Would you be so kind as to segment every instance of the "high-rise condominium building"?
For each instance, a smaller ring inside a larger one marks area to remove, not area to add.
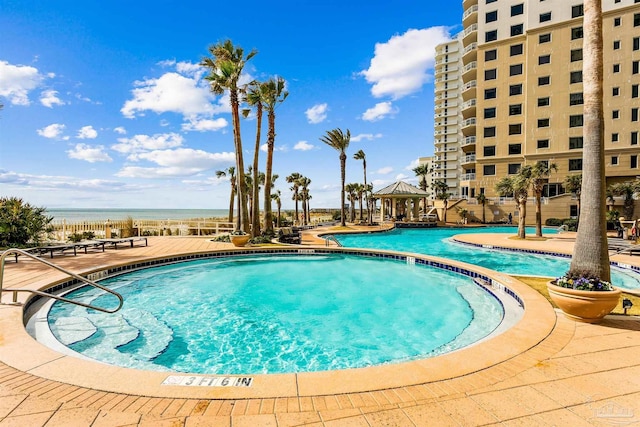
[[[446,179],[455,195],[472,199],[479,193],[495,198],[495,183],[504,176],[517,173],[520,167],[540,161],[555,163],[559,170],[551,174],[544,193],[550,205],[545,216],[567,217],[576,215],[576,200],[565,193],[562,183],[567,175],[580,173],[582,168],[583,122],[582,48],[583,38],[583,6],[581,0],[463,0],[463,31],[452,41],[438,46],[436,50],[435,89],[435,151],[438,179]],[[605,145],[607,184],[634,179],[639,175],[640,89],[640,0],[603,0]]]

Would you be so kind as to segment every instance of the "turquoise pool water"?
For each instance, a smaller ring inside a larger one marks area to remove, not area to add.
[[[393,250],[437,256],[470,263],[488,268],[497,271],[517,275],[531,275],[553,277],[562,276],[568,269],[570,262],[569,258],[481,248],[452,242],[451,237],[458,234],[481,233],[504,233],[515,234],[517,230],[513,227],[482,227],[480,228],[443,228],[421,229],[397,229],[387,232],[364,234],[352,234],[334,235],[342,245],[348,247],[371,248]],[[628,289],[640,289],[640,275],[617,268],[612,268],[612,281],[615,286]],[[544,233],[549,234],[556,233],[555,229],[545,229]],[[527,234],[534,234],[536,230],[527,228]]]
[[[124,308],[116,314],[104,314],[68,304],[55,303],[49,312],[48,320],[51,331],[59,341],[85,356],[108,363],[132,368],[213,374],[245,374],[320,371],[370,366],[433,356],[464,347],[489,335],[501,322],[504,312],[500,302],[468,277],[434,268],[394,260],[338,254],[325,255],[271,255],[220,258],[186,262],[141,270],[100,282],[124,294]],[[95,290],[82,288],[67,295],[88,303],[109,306],[113,298]]]

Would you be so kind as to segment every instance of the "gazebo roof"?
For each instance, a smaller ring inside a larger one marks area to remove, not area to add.
[[[373,193],[374,197],[389,196],[401,198],[402,197],[410,198],[413,197],[427,197],[429,193],[417,187],[407,183],[400,181],[398,181]]]

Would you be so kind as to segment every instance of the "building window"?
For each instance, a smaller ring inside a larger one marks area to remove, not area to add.
[[[488,4],[498,1],[496,0],[486,0],[486,4]]]
[[[515,104],[509,106],[509,114],[510,116],[514,115],[518,115],[522,114],[522,104]]]
[[[630,133],[630,145],[638,145],[638,132],[636,131]]]
[[[639,70],[640,61],[633,61],[632,64],[632,74],[638,74]]]
[[[510,76],[521,75],[523,72],[523,64],[516,64],[510,66]]]
[[[485,108],[484,111],[484,118],[486,119],[495,118],[496,116],[496,108],[494,107],[490,108]]]
[[[581,48],[579,49],[575,49],[571,50],[570,56],[571,58],[571,62],[579,61],[583,59],[583,53]]]
[[[614,143],[619,141],[619,134],[617,133],[612,133],[611,136],[611,142]]]
[[[490,70],[485,70],[485,74],[484,76],[485,80],[492,80],[496,79],[497,75],[497,70],[495,69],[488,69]]]
[[[495,99],[497,95],[497,89],[495,88],[488,88],[490,89],[485,89],[484,99]]]
[[[572,6],[571,12],[572,18],[576,18],[584,15],[584,9],[582,4],[581,4],[579,5]]]
[[[612,110],[612,119],[619,119],[620,116],[619,111],[620,110]]]
[[[483,174],[486,176],[492,176],[496,175],[496,166],[494,165],[484,165],[483,168]]]
[[[618,165],[618,156],[612,156],[611,159],[611,165],[613,166]]]
[[[521,167],[521,164],[508,164],[508,174],[513,175],[513,174],[517,174]]]
[[[574,40],[583,38],[583,27],[581,26],[579,27],[577,27],[571,28],[571,40]]]
[[[496,49],[492,49],[492,50],[485,51],[485,60],[486,62],[490,61],[498,59],[497,58],[497,51]]]
[[[632,93],[631,97],[634,98],[638,98],[639,89],[639,85],[637,84],[633,85],[632,86]]]
[[[517,155],[521,154],[521,144],[509,144],[508,150],[508,154],[511,155]]]
[[[497,10],[495,11],[487,12],[485,16],[485,22],[488,23],[497,21],[498,17],[498,12]]]
[[[511,6],[511,16],[515,16],[520,15],[524,13],[524,3],[520,4],[514,5]]]
[[[634,13],[634,27],[640,26],[640,13],[636,13],[635,15]]]
[[[569,163],[568,168],[569,171],[578,171],[582,170],[582,159],[580,158],[578,159],[569,159]]]
[[[638,121],[638,113],[639,109],[637,108],[632,108],[631,111],[631,121],[634,122]]]
[[[550,55],[540,55],[538,61],[539,65],[547,64],[550,63]]]
[[[613,73],[619,73],[620,71],[620,64],[614,64],[613,67]]]
[[[523,34],[523,24],[519,24],[515,25],[512,25],[510,30],[510,34],[512,37],[515,36]]]
[[[581,92],[577,93],[571,93],[570,96],[570,105],[582,105],[584,102],[583,97],[583,93]]]
[[[620,26],[621,24],[621,19],[620,17],[616,17],[615,19],[614,17],[614,26]]]
[[[634,37],[633,40],[633,51],[635,51],[640,50],[640,37]]]
[[[549,148],[549,139],[543,139],[537,141],[537,148],[540,149]]]
[[[571,84],[583,82],[582,71],[573,71],[571,72],[570,73],[570,82]]]
[[[572,127],[579,127],[583,126],[583,115],[581,114],[579,115],[571,115],[569,118],[569,126]]]
[[[541,97],[543,98],[538,98],[537,102],[539,107],[545,106],[549,106],[550,104],[550,98],[548,97]]]
[[[630,158],[630,168],[634,169],[638,167],[638,156],[636,155],[631,155]]]
[[[551,34],[549,33],[545,33],[547,34],[543,34],[539,35],[539,44],[542,44],[547,43],[551,41]]]
[[[550,123],[550,119],[549,118],[545,118],[543,119],[538,119],[537,122],[537,126],[538,128],[549,127]]]
[[[496,127],[494,126],[490,127],[485,127],[484,130],[484,136],[485,138],[494,137],[496,136]]]
[[[509,135],[514,135],[521,134],[521,130],[522,126],[521,124],[510,124],[509,127]]]
[[[575,219],[577,218],[579,214],[578,207],[577,205],[570,205],[570,210],[569,217]]]
[[[511,45],[510,48],[510,56],[514,56],[519,55],[523,53],[523,44],[518,44],[514,45]]]
[[[612,90],[612,96],[619,96],[620,92],[620,88],[618,87],[613,87]]]
[[[617,50],[620,49],[620,42],[619,40],[615,40],[613,43],[613,50]]]
[[[548,85],[550,84],[550,76],[543,76],[538,78],[538,84],[539,86]]]
[[[522,90],[523,86],[522,84],[516,84],[514,85],[510,85],[509,94],[511,96],[518,95],[522,94]]]
[[[579,149],[583,148],[583,137],[570,137],[569,140],[569,149]]]
[[[496,152],[496,148],[494,144],[493,146],[485,146],[483,150],[484,156],[487,157],[495,156]]]
[[[539,15],[539,23],[551,21],[552,16],[551,12],[547,12]]]
[[[485,42],[489,42],[497,40],[497,30],[493,30],[491,31],[487,31],[485,34]]]

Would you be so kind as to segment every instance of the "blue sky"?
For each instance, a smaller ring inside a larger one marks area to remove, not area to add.
[[[17,196],[37,206],[52,208],[223,208],[228,207],[229,183],[216,178],[215,171],[234,165],[231,118],[228,97],[211,95],[203,79],[204,71],[198,65],[210,45],[229,39],[246,50],[259,52],[246,66],[243,81],[281,76],[286,80],[289,96],[277,111],[274,168],[285,209],[294,206],[285,177],[295,171],[310,178],[311,207],[339,207],[340,174],[338,153],[318,140],[331,128],[349,129],[353,138],[347,152],[347,182],[362,182],[362,162],[352,158],[360,148],[367,154],[368,179],[376,189],[400,179],[416,182],[411,169],[417,158],[433,154],[433,81],[434,47],[460,31],[461,2],[401,1],[301,1],[220,3],[153,1],[108,1],[0,0],[0,101],[5,105],[0,114],[0,196]],[[252,161],[256,122],[251,118],[241,120],[245,165]],[[261,171],[267,154],[261,151]]]

